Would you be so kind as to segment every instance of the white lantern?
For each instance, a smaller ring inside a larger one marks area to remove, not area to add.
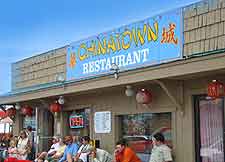
[[[18,110],[22,109],[21,108],[21,105],[18,103],[15,104],[15,109]]]
[[[127,97],[132,97],[134,95],[134,91],[130,85],[126,86],[126,88],[125,93]]]
[[[62,105],[66,102],[65,101],[63,96],[60,96],[58,100],[58,102],[61,106]]]

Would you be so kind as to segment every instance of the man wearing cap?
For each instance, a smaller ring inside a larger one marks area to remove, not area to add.
[[[39,162],[44,160],[47,156],[51,156],[55,154],[59,148],[60,146],[58,137],[54,136],[52,138],[52,143],[53,143],[50,148],[48,152],[42,152],[35,160],[35,161],[39,161]]]
[[[59,138],[55,136],[52,137],[53,140],[52,141],[53,143],[51,147],[47,153],[48,156],[51,156],[55,154],[60,146],[59,142]]]
[[[72,136],[66,136],[64,139],[65,144],[67,145],[64,152],[63,157],[57,162],[61,162],[68,161],[67,158],[69,156],[75,156],[77,152],[79,147],[77,143],[73,143],[73,139]]]

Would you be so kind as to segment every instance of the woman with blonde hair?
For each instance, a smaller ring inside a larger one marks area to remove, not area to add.
[[[18,140],[17,147],[17,158],[20,160],[26,160],[27,157],[31,150],[31,148],[29,140],[26,132],[23,130],[22,132],[21,130],[20,136]]]

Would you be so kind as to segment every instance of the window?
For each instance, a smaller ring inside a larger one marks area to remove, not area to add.
[[[23,128],[27,128],[27,126],[31,126],[34,132],[36,129],[36,122],[35,115],[34,115],[30,117],[27,117],[29,116],[24,117],[23,124]]]
[[[151,140],[153,135],[159,132],[163,134],[165,138],[166,142],[168,146],[172,147],[172,143],[171,122],[171,113],[142,113],[144,114],[124,115],[120,116],[122,128],[122,138],[123,138],[127,141],[128,145],[129,146],[136,152],[143,162],[144,161],[148,161],[149,159],[152,147],[153,147],[152,140]]]
[[[213,100],[208,100],[204,96],[200,97],[196,97],[195,112],[196,116],[195,120],[196,140],[196,161],[199,162],[224,162],[224,108],[224,99],[220,98]]]

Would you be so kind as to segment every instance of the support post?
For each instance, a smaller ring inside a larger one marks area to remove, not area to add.
[[[36,157],[39,151],[38,149],[39,147],[39,130],[38,117],[38,109],[36,106],[35,111],[35,115],[36,119],[35,117],[36,123],[36,143],[35,156]]]

